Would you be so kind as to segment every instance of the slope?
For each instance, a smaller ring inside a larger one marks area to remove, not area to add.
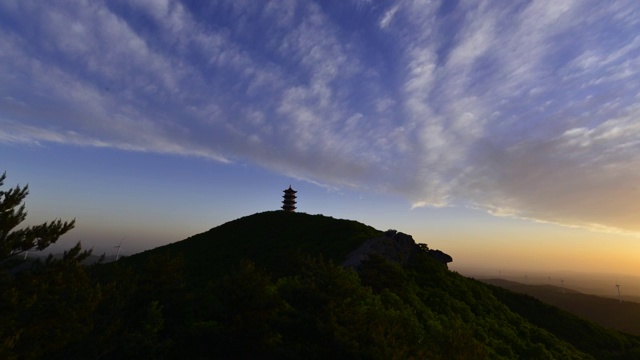
[[[116,266],[133,266],[146,289],[136,302],[153,304],[162,310],[164,327],[157,337],[176,355],[193,358],[370,358],[501,359],[524,358],[549,359],[640,359],[640,338],[602,328],[533,299],[499,289],[449,271],[445,265],[430,256],[430,249],[418,246],[410,239],[417,252],[399,262],[393,256],[371,256],[358,264],[357,273],[340,265],[348,255],[370,239],[388,236],[385,241],[409,236],[391,236],[361,223],[318,215],[277,211],[256,214],[235,220],[184,240],[126,258]],[[170,258],[182,258],[182,262],[168,270],[163,261]],[[164,277],[172,278],[170,286],[154,284]],[[154,267],[160,276],[145,274],[156,258]],[[182,271],[186,287],[179,286]],[[408,243],[394,248],[407,248]]]
[[[291,213],[280,211],[258,213],[231,221],[203,233],[192,236],[184,240],[140,253],[124,259],[128,264],[143,264],[149,256],[166,254],[183,257],[188,279],[195,282],[214,279],[227,274],[238,265],[241,260],[251,260],[259,267],[268,269],[275,277],[291,273],[294,266],[293,261],[299,256],[309,254],[321,255],[337,263],[342,262],[348,253],[368,239],[380,236],[381,232],[369,226],[350,220],[337,219],[321,215],[311,215],[303,213]]]
[[[487,279],[481,281],[494,285],[499,286],[517,293],[527,294],[536,298],[544,302],[562,309],[606,327],[633,334],[640,335],[640,304],[635,302],[623,301],[621,304],[617,299],[601,297],[582,293],[568,289],[562,289],[554,286],[546,285],[528,285],[501,279]]]

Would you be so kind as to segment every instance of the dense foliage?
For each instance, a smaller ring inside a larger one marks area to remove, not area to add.
[[[559,337],[565,339],[573,344],[580,350],[602,359],[640,359],[640,346],[638,342],[639,337],[630,335],[607,329],[555,307],[546,304],[528,295],[515,293],[496,286],[488,285],[489,289],[493,292],[497,299],[506,305],[512,311],[518,314],[536,326],[548,329]],[[583,339],[590,339],[588,342]]]
[[[353,250],[368,239],[380,236],[381,232],[371,227],[351,220],[337,219],[325,216],[277,211],[270,211],[251,215],[229,222],[205,232],[191,237],[185,240],[164,246],[127,258],[125,262],[137,266],[142,265],[147,257],[153,254],[165,254],[169,256],[180,254],[184,256],[187,278],[198,286],[202,282],[227,274],[242,259],[251,259],[260,267],[267,268],[274,277],[296,272],[295,264],[292,260],[304,254],[312,254],[321,255],[327,259],[339,263]]]
[[[368,238],[381,235],[379,231],[356,222],[309,215],[269,212],[242,218],[181,242],[112,263],[85,266],[80,263],[88,254],[77,246],[57,260],[36,261],[20,271],[3,270],[0,279],[0,358],[7,359],[300,359],[590,359],[639,359],[640,339],[598,327],[534,300],[497,289],[448,271],[446,266],[432,258],[424,245],[404,268],[379,256],[372,256],[355,271],[338,265],[347,254]]]

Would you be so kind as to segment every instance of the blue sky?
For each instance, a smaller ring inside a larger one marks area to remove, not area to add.
[[[512,230],[523,238],[540,233],[546,247],[572,237],[590,239],[593,232],[627,257],[640,255],[637,238],[640,228],[640,5],[635,1],[207,1],[0,1],[0,160],[8,175],[7,185],[29,182],[32,191],[27,204],[33,223],[53,217],[78,218],[78,227],[68,237],[105,250],[123,239],[131,252],[178,240],[243,215],[278,208],[282,190],[292,184],[300,193],[300,211],[357,219],[382,229],[393,227],[447,251],[450,245],[461,259],[472,259],[483,235]],[[515,236],[509,247],[521,252],[524,241]]]

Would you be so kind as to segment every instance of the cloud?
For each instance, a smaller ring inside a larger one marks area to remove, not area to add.
[[[640,196],[640,137],[638,101],[640,97],[640,42],[637,31],[640,6],[629,0],[604,5],[594,1],[477,2],[365,1],[336,3],[283,1],[253,2],[221,1],[198,3],[170,1],[46,3],[28,1],[0,3],[0,142],[44,145],[52,143],[196,156],[219,161],[240,160],[317,183],[387,192],[403,196],[416,207],[457,205],[484,209],[493,213],[598,229],[640,232],[640,203],[628,200]]]
[[[397,5],[392,7],[384,13],[384,15],[380,21],[378,26],[382,29],[383,29],[387,28],[393,19],[394,15],[395,15],[399,8]]]

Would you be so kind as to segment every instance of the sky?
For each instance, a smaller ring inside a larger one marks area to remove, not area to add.
[[[591,271],[640,275],[640,4],[634,0],[464,1],[374,0],[306,1],[187,1],[165,0],[60,1],[0,0],[0,171],[7,171],[5,186],[29,183],[28,225],[57,218],[76,219],[78,225],[59,244],[67,247],[80,240],[85,247],[110,254],[121,241],[124,253],[133,253],[185,238],[241,216],[279,208],[283,190],[291,184],[298,192],[298,211],[357,220],[383,230],[394,228],[453,256],[452,268]]]

